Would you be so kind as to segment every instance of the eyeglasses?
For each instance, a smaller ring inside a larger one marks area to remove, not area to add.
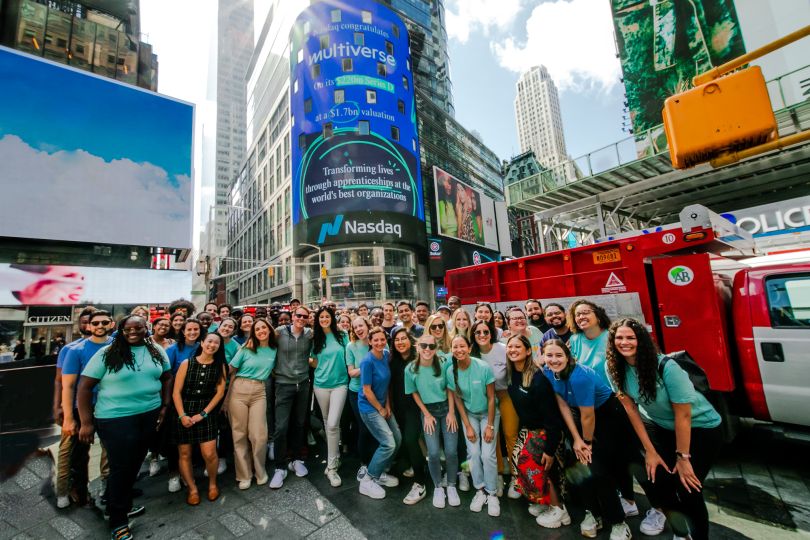
[[[125,334],[138,333],[145,332],[146,328],[143,326],[124,328],[120,331]]]
[[[434,325],[430,325],[429,328],[431,330],[440,330],[445,328],[445,325],[443,324],[432,324]]]
[[[474,332],[474,335],[479,336],[489,336],[490,334],[489,330],[479,330]]]
[[[592,310],[584,310],[579,312],[575,313],[575,318],[586,317],[594,313],[594,311]]]
[[[523,316],[511,316],[508,318],[512,321],[525,321],[527,317]]]
[[[113,321],[109,320],[104,320],[106,321],[93,321],[89,323],[93,326],[104,326],[108,325]]]
[[[308,314],[296,313],[294,315],[295,318],[308,318],[309,315]]]
[[[437,344],[433,343],[420,343],[418,344],[421,349],[426,350],[428,349],[433,350],[437,349]]]

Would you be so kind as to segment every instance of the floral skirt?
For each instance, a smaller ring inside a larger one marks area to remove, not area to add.
[[[546,434],[544,430],[529,430],[524,428],[520,430],[511,458],[513,470],[517,471],[516,489],[525,496],[531,503],[540,504],[549,504],[550,471],[541,465],[541,459],[546,449]]]

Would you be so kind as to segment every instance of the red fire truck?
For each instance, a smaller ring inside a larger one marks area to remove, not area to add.
[[[712,389],[722,392],[729,410],[721,413],[810,427],[810,249],[772,257],[754,258],[754,242],[749,234],[703,207],[695,204],[682,210],[679,224],[653,230],[627,233],[593,245],[451,270],[445,275],[448,293],[460,297],[464,306],[472,306],[479,301],[491,302],[501,310],[533,298],[544,302],[557,302],[567,307],[574,299],[586,297],[606,308],[611,317],[632,316],[644,322],[663,351],[686,350],[706,371]]]

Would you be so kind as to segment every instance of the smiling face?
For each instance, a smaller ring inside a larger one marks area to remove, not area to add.
[[[175,332],[179,332],[181,329],[185,321],[185,316],[181,314],[176,314],[171,317],[170,323]]]
[[[90,318],[90,328],[92,337],[100,338],[105,337],[109,326],[112,322],[111,318],[107,315],[102,314],[98,315],[93,314]]]
[[[493,315],[494,323],[496,328],[505,329],[505,322],[503,317],[501,313],[497,312]]]
[[[492,316],[492,312],[488,305],[479,305],[476,309],[475,314],[475,318],[482,321],[487,322],[491,321]]]
[[[456,336],[452,341],[451,348],[453,356],[458,360],[464,361],[469,359],[470,353],[470,347],[464,338],[460,336]]]
[[[330,326],[332,322],[332,314],[327,310],[323,310],[318,316],[318,322],[321,328],[326,332],[330,331]]]
[[[126,321],[121,331],[126,341],[131,345],[139,345],[143,344],[146,333],[146,321],[142,317],[134,316],[130,316]]]
[[[512,338],[507,342],[507,357],[510,362],[520,364],[527,362],[531,362],[532,351],[530,347],[528,349],[521,339]]]
[[[473,327],[473,338],[479,346],[488,347],[491,343],[491,333],[489,328],[487,324],[481,323],[476,323]]]
[[[526,330],[527,326],[527,319],[525,314],[520,310],[514,309],[516,310],[511,310],[507,316],[509,321],[509,330],[514,333],[521,333]]]
[[[371,313],[371,321],[373,326],[381,326],[383,321],[384,316],[382,308],[374,308]]]
[[[235,331],[235,322],[231,319],[227,319],[222,321],[217,330],[221,335],[225,338],[231,337]]]
[[[432,361],[437,349],[437,343],[435,338],[429,334],[424,334],[419,339],[417,343],[418,351],[420,359],[427,361]]]
[[[546,323],[550,325],[552,328],[559,329],[566,327],[566,319],[565,314],[557,305],[550,305],[546,307],[544,314]]]
[[[469,328],[471,324],[469,316],[464,310],[459,309],[454,313],[453,318],[453,325],[455,329],[460,330],[465,330]]]
[[[254,336],[258,342],[256,345],[267,342],[269,338],[271,330],[269,324],[263,320],[258,320],[254,325],[253,330]]]
[[[196,342],[200,336],[202,330],[200,324],[196,322],[187,322],[183,331],[183,335],[186,343],[190,344]]]
[[[420,325],[424,325],[427,320],[429,316],[429,308],[423,304],[421,304],[416,306],[415,310],[415,314],[417,319],[417,321]]]
[[[252,316],[248,315],[243,315],[240,321],[240,329],[243,333],[247,334],[250,330],[253,324],[254,320]]]
[[[533,321],[537,322],[543,319],[543,311],[541,306],[539,302],[534,301],[526,302],[526,312],[528,317]]]
[[[170,321],[163,319],[165,320],[157,320],[153,325],[153,333],[156,337],[161,338],[165,338],[171,328]]]
[[[614,343],[616,350],[630,362],[634,363],[638,348],[638,340],[634,330],[626,326],[622,326],[616,329]]]
[[[351,318],[347,315],[341,315],[338,320],[338,327],[342,330],[348,332],[351,328]]]
[[[366,339],[368,336],[369,328],[367,323],[364,318],[358,317],[352,323],[352,328],[357,339],[362,340]]]
[[[594,327],[594,326],[598,326],[598,319],[592,307],[587,304],[581,304],[576,306],[574,313],[575,322],[580,330],[585,331]]]
[[[378,353],[382,353],[385,349],[387,344],[387,340],[385,332],[376,332],[370,336],[369,341],[371,346],[374,351]]]
[[[400,322],[407,325],[411,323],[413,313],[410,307],[406,304],[401,304],[397,309],[398,314]]]
[[[383,307],[383,320],[388,323],[393,322],[394,318],[395,309],[393,305],[389,304],[385,304]]]
[[[215,333],[213,334],[208,334],[201,344],[202,349],[205,354],[213,356],[217,351],[221,345],[221,337]]]
[[[293,314],[293,328],[298,331],[302,330],[308,322],[309,312],[306,308],[298,307]]]
[[[562,347],[553,343],[548,343],[543,350],[543,355],[547,366],[555,373],[559,373],[567,367],[568,363],[568,359],[566,354]]]
[[[287,325],[291,323],[291,314],[288,312],[280,312],[278,318],[278,322],[279,326],[282,326]]]
[[[411,348],[411,342],[406,332],[402,331],[397,333],[393,340],[393,344],[396,351],[398,352],[404,357],[408,356]]]
[[[214,318],[212,314],[208,312],[203,312],[198,315],[198,319],[203,328],[208,329],[213,322]]]

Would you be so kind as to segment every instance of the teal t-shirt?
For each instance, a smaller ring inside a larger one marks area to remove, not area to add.
[[[82,376],[99,379],[94,417],[101,419],[112,419],[141,414],[159,408],[162,402],[161,397],[162,384],[160,379],[164,372],[171,371],[171,366],[167,355],[162,347],[156,347],[161,356],[161,364],[156,363],[148,350],[145,346],[130,347],[134,360],[134,370],[126,366],[116,372],[110,372],[104,364],[104,355],[110,346],[105,346],[93,355],[82,372]]]
[[[275,365],[276,359],[277,349],[269,347],[258,347],[255,353],[245,347],[241,347],[237,352],[229,365],[237,370],[236,376],[256,380],[263,381],[268,379]]]
[[[367,354],[370,349],[369,345],[359,340],[352,342],[347,346],[346,365],[353,368],[359,369],[360,363]],[[357,377],[351,377],[349,383],[349,390],[355,392],[360,392],[362,387],[359,374]]]
[[[568,342],[568,346],[573,357],[576,358],[578,363],[591,368],[598,374],[605,384],[610,385],[609,378],[606,371],[606,352],[609,331],[605,330],[598,336],[592,340],[586,338],[585,334],[581,332],[577,332],[571,336]]]
[[[445,369],[447,364],[443,358],[439,356],[440,366],[440,373],[437,377],[432,366],[419,366],[418,373],[416,370],[416,365],[413,361],[407,365],[404,374],[404,388],[405,394],[411,394],[418,392],[421,399],[425,404],[439,403],[447,401],[447,395],[446,393],[447,385]]]
[[[240,346],[234,339],[230,339],[229,341],[225,343],[224,348],[225,353],[226,363],[230,365],[232,361],[240,347]]]
[[[625,375],[625,392],[638,404],[640,412],[648,419],[658,425],[670,430],[675,430],[674,412],[671,403],[681,404],[690,403],[691,409],[692,427],[701,428],[710,428],[717,427],[721,422],[721,417],[705,397],[695,389],[687,373],[674,361],[670,360],[665,364],[663,372],[663,380],[659,377],[657,381],[656,398],[652,401],[644,401],[640,399],[638,377],[636,367],[628,365]],[[659,362],[663,356],[659,355]]]
[[[338,342],[333,333],[329,332],[326,336],[324,348],[317,354],[313,353],[312,357],[316,359],[318,363],[314,373],[314,387],[329,389],[347,385],[349,381],[347,366],[346,348],[349,343],[349,339],[347,334],[343,331],[343,346]]]
[[[479,358],[471,357],[470,366],[465,370],[458,367],[457,374],[458,382],[464,406],[468,412],[479,414],[487,412],[488,408],[488,402],[486,386],[496,380],[491,367],[485,362]],[[454,391],[457,390],[452,362],[449,362],[445,371],[445,375],[447,387]]]

